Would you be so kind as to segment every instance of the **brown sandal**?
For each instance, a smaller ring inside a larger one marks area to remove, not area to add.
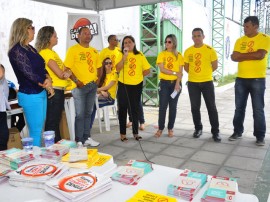
[[[139,141],[143,138],[137,134],[132,135],[134,136],[135,140]]]
[[[168,132],[168,137],[173,137],[174,135],[174,133],[172,129],[169,129]]]
[[[155,134],[154,136],[157,138],[159,138],[162,134],[162,130],[158,130]]]

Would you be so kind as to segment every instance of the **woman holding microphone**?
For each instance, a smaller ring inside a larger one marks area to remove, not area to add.
[[[131,36],[125,36],[123,39],[121,48],[122,54],[118,59],[116,63],[116,69],[119,74],[118,83],[118,91],[117,95],[119,110],[119,115],[120,135],[121,141],[126,142],[129,140],[126,137],[126,128],[127,110],[129,109],[131,113],[130,115],[133,123],[132,126],[133,137],[138,141],[143,138],[138,135],[138,114],[143,85],[143,78],[150,73],[150,65],[147,60],[145,56],[141,52],[136,49],[135,39]]]

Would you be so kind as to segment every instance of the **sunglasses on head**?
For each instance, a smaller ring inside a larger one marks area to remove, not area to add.
[[[171,44],[173,42],[171,41],[165,41],[164,43],[166,44],[167,43]]]
[[[110,64],[108,65],[112,65],[112,62],[106,62],[103,64],[107,65]]]

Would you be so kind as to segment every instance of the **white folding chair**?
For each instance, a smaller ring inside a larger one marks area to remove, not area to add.
[[[98,96],[96,96],[96,105],[97,111],[96,111],[99,124],[100,133],[102,133],[102,124],[100,118],[100,112],[102,112],[104,116],[105,129],[106,131],[110,131],[110,109],[114,110],[113,111],[113,115],[114,117],[112,118],[116,118],[118,121],[117,106],[117,102],[115,99],[115,103],[112,105],[108,105],[101,108],[99,106],[98,100]]]

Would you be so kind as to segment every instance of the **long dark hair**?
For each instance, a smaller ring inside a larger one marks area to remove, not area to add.
[[[109,59],[112,63],[112,60],[108,57],[106,58],[102,61],[101,74],[100,82],[99,83],[98,88],[102,87],[104,83],[106,76],[106,68],[105,61]]]
[[[130,35],[126,36],[125,36],[122,41],[121,50],[124,55],[124,43],[125,39],[129,38],[135,45],[134,44],[133,53],[136,54],[134,55],[139,54],[141,53],[137,50],[135,40],[133,36]]]

